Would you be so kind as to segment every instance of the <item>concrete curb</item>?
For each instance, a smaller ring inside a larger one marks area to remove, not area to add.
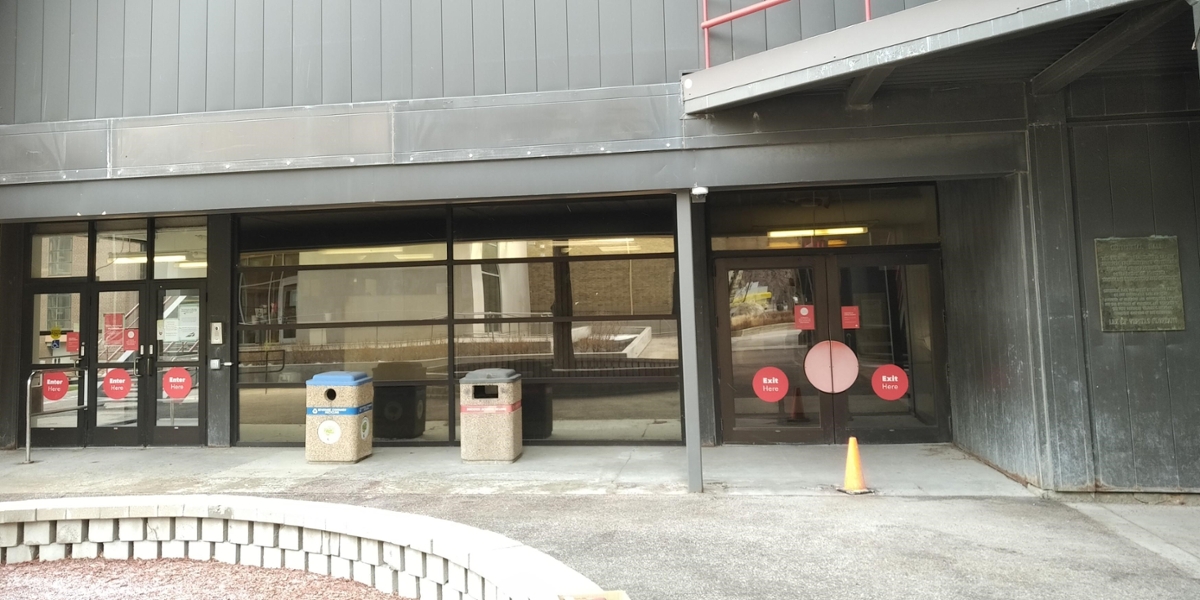
[[[290,568],[354,580],[402,597],[465,600],[555,600],[561,595],[600,592],[598,585],[554,558],[499,534],[431,517],[349,505],[257,497],[214,495],[166,495],[51,499],[0,503],[0,564],[79,558],[135,559],[186,558],[273,568]]]

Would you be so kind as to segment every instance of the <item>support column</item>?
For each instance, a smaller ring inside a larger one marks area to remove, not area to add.
[[[1029,233],[1027,243],[1035,277],[1032,283],[1037,302],[1034,338],[1040,359],[1039,414],[1040,478],[1042,487],[1062,491],[1082,491],[1091,489],[1095,478],[1094,469],[1091,408],[1088,393],[1084,344],[1084,322],[1076,239],[1076,217],[1071,160],[1070,135],[1066,122],[1066,104],[1065,91],[1050,96],[1030,97],[1028,202],[1024,206]]]
[[[22,350],[25,346],[22,335],[22,320],[24,316],[24,295],[22,289],[26,264],[25,251],[25,225],[12,223],[0,225],[0,340],[4,340],[0,347],[0,449],[15,449],[23,431],[22,397],[24,393],[21,375]]]
[[[692,299],[696,298],[695,257],[692,216],[692,197],[689,191],[678,191],[676,195],[676,209],[680,322],[679,326],[684,414],[684,431],[688,469],[688,488],[690,492],[698,493],[703,491],[699,388],[698,355],[698,326],[696,306]]]
[[[202,332],[203,341],[208,344],[208,358],[222,361],[220,370],[209,370],[207,380],[207,445],[211,447],[226,447],[232,444],[235,413],[232,400],[236,392],[236,364],[233,315],[233,270],[237,255],[235,247],[236,233],[233,216],[227,214],[210,216],[208,223],[208,255],[207,304],[209,324],[220,323],[223,329],[223,344],[212,344],[207,332]],[[228,361],[235,364],[230,367],[224,366]]]

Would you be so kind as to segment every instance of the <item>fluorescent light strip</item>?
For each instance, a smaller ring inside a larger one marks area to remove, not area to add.
[[[783,238],[851,235],[864,234],[868,232],[868,227],[855,226],[853,227],[844,227],[817,229],[791,230],[771,231],[766,235],[770,238]]]

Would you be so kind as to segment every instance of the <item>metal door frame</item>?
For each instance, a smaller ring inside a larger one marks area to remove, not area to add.
[[[734,389],[732,379],[732,353],[728,271],[732,269],[762,270],[812,268],[816,285],[814,292],[818,302],[823,298],[827,305],[830,299],[829,271],[825,257],[809,255],[761,258],[723,258],[715,260],[715,279],[714,292],[717,298],[717,337],[718,341],[717,390],[720,405],[722,438],[725,443],[810,444],[833,444],[835,432],[833,395],[819,393],[821,427],[817,428],[786,428],[764,427],[742,428],[735,427]],[[816,315],[816,337],[828,340],[831,324],[826,310],[818,309]]]
[[[934,443],[951,440],[950,400],[946,375],[947,345],[944,314],[944,292],[940,249],[898,248],[890,251],[874,248],[869,251],[855,247],[852,251],[806,251],[786,254],[739,256],[715,258],[713,274],[717,325],[717,388],[720,429],[724,443],[811,444],[845,443],[851,435],[866,443]],[[732,354],[728,272],[731,268],[752,270],[813,268],[817,283],[816,298],[825,302],[825,309],[818,308],[816,315],[816,335],[819,340],[844,340],[840,317],[841,267],[889,266],[926,265],[929,270],[931,303],[931,324],[934,370],[934,395],[938,422],[935,427],[892,430],[880,429],[856,429],[851,427],[846,394],[820,394],[821,428],[736,428],[732,373]]]

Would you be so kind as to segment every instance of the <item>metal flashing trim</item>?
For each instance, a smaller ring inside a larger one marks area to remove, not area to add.
[[[680,98],[677,83],[586,90],[239,110],[0,126],[0,186],[31,183],[362,166],[393,165],[655,151],[681,147]]]
[[[893,66],[902,62],[1068,20],[1140,4],[1142,0],[940,0],[755,54],[687,75],[682,78],[684,113],[689,114],[703,113],[799,90],[813,85],[860,75],[877,68]]]

